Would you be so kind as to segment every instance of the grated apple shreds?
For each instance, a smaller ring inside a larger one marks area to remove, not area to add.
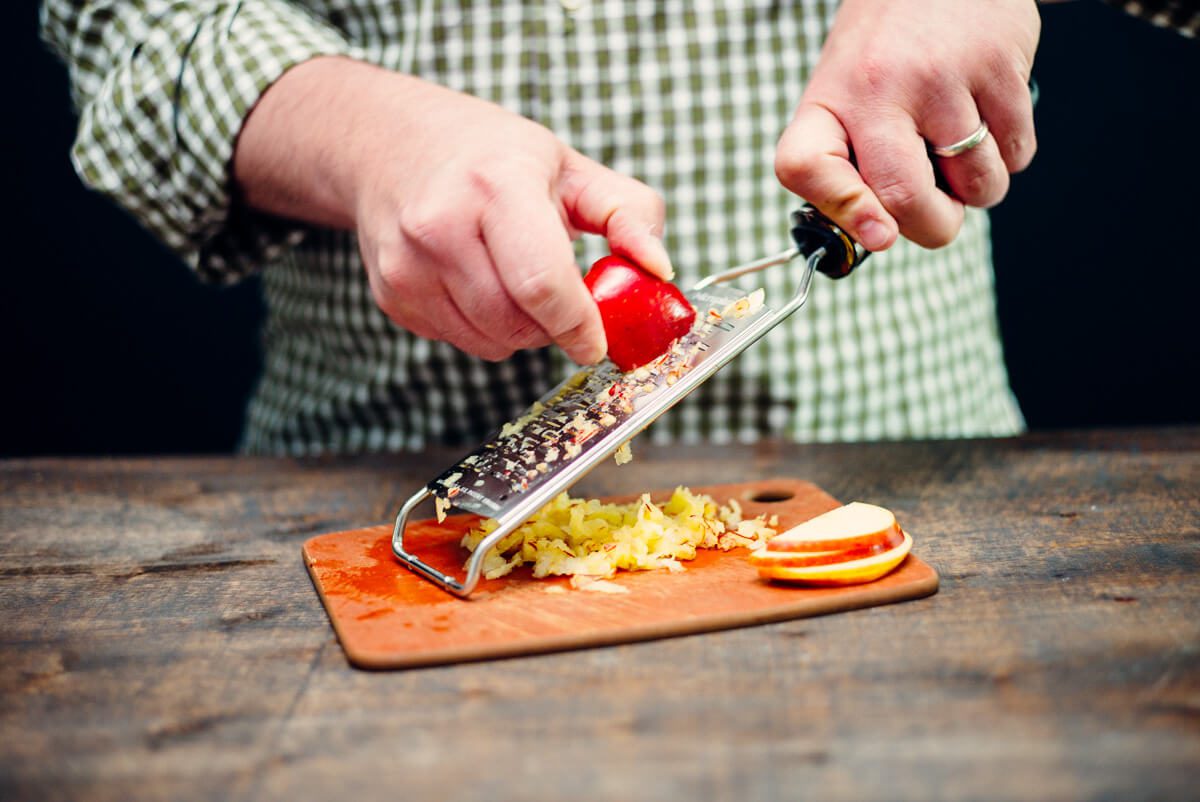
[[[506,575],[519,565],[532,564],[535,578],[557,575],[598,579],[610,578],[619,570],[665,569],[675,572],[686,570],[680,561],[694,559],[698,548],[732,549],[738,547],[757,549],[777,533],[775,516],[745,519],[736,500],[720,506],[713,498],[678,487],[667,502],[657,506],[646,493],[635,503],[611,504],[592,499],[573,499],[563,492],[500,543],[483,560],[484,577],[491,579]],[[498,524],[490,518],[464,536],[461,544],[471,552]]]

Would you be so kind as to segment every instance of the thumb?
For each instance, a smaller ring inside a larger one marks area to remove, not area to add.
[[[571,226],[581,231],[606,236],[612,253],[625,257],[650,272],[667,281],[675,275],[669,257],[661,239],[664,225],[665,205],[660,195],[644,183],[609,169],[574,151],[569,151],[559,180],[559,193]]]
[[[777,146],[775,168],[777,176],[784,187],[811,203],[871,251],[885,250],[893,244],[898,234],[898,225],[860,174],[852,161],[849,137],[842,123],[832,111],[818,104],[802,102],[793,119],[782,135]]]

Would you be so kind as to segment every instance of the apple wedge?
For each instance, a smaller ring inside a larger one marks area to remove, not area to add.
[[[768,550],[774,552],[831,552],[857,550],[869,550],[876,547],[895,548],[903,542],[903,537],[892,512],[884,508],[859,502],[852,502],[804,522],[772,538],[767,545]]]
[[[901,545],[873,556],[830,564],[790,567],[775,565],[765,565],[758,567],[759,576],[767,579],[815,585],[835,586],[865,583],[880,578],[894,569],[905,559],[911,549],[913,539],[903,531]]]
[[[749,555],[749,561],[755,568],[774,567],[784,568],[836,564],[879,555],[899,546],[903,543],[903,535],[898,535],[893,543],[867,547],[857,547],[853,549],[805,552],[774,551],[769,546],[758,549]]]

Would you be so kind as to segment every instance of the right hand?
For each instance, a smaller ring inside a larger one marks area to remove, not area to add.
[[[570,241],[582,231],[606,236],[610,249],[666,279],[673,273],[661,238],[665,210],[661,198],[646,185],[612,171],[569,148],[544,127],[493,104],[430,83],[347,60],[321,58],[293,68],[269,90],[247,122],[239,146],[239,158],[258,115],[271,100],[277,112],[306,129],[324,129],[327,135],[297,134],[319,142],[299,145],[299,155],[310,152],[321,166],[312,181],[324,176],[330,185],[312,187],[310,208],[296,208],[297,191],[260,193],[257,204],[250,170],[237,172],[251,205],[325,224],[350,224],[356,229],[374,300],[392,321],[422,337],[447,341],[465,352],[496,361],[517,350],[556,343],[576,362],[587,365],[603,358],[607,346],[597,308],[582,281]],[[332,92],[322,93],[317,84],[332,80]],[[251,139],[249,147],[267,147],[269,143]],[[318,105],[308,116],[301,109],[307,104]],[[275,204],[269,196],[292,195]],[[323,96],[334,108],[319,108]]]
[[[775,172],[787,188],[812,203],[872,252],[890,248],[899,233],[924,248],[944,247],[956,237],[964,219],[964,205],[987,208],[1001,201],[1009,187],[1009,174],[1025,169],[1037,148],[1029,81],[1041,23],[1035,4],[1027,0],[842,0],[819,61],[791,122],[779,140]],[[977,148],[954,158],[930,157],[926,143],[949,144],[965,138],[985,120],[992,132]],[[934,168],[935,158],[950,192],[940,187]]]

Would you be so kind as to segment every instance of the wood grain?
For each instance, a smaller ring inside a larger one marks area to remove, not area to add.
[[[619,573],[611,582],[626,591],[620,596],[573,590],[565,579],[534,579],[528,567],[494,580],[483,580],[468,601],[460,600],[403,568],[391,554],[392,526],[384,525],[316,536],[303,546],[306,564],[349,660],[359,667],[382,669],[442,664],[627,643],[828,614],[925,597],[937,591],[937,573],[913,554],[890,575],[871,583],[846,587],[818,588],[762,581],[746,559],[747,550],[701,550],[682,573],[656,571]],[[748,483],[736,483],[691,488],[726,504],[735,499],[747,517],[776,516],[780,532],[838,506],[839,502],[811,483],[782,477]],[[465,553],[459,544],[464,533],[478,520],[478,516],[451,516],[441,524],[431,520],[413,522],[407,527],[406,546],[443,573],[460,575]],[[669,497],[672,489],[649,490],[659,503]]]
[[[281,799],[607,800],[974,799],[986,800],[1193,799],[1200,765],[1200,428],[1047,434],[1007,440],[893,444],[636,447],[633,464],[594,471],[584,491],[601,496],[675,483],[698,485],[790,475],[814,481],[838,498],[883,504],[920,535],[920,554],[939,569],[942,587],[934,598],[829,616],[637,644],[400,672],[364,672],[348,667],[298,554],[301,543],[322,532],[381,524],[452,452],[344,460],[160,459],[8,461],[0,464],[0,800],[258,800]]]

